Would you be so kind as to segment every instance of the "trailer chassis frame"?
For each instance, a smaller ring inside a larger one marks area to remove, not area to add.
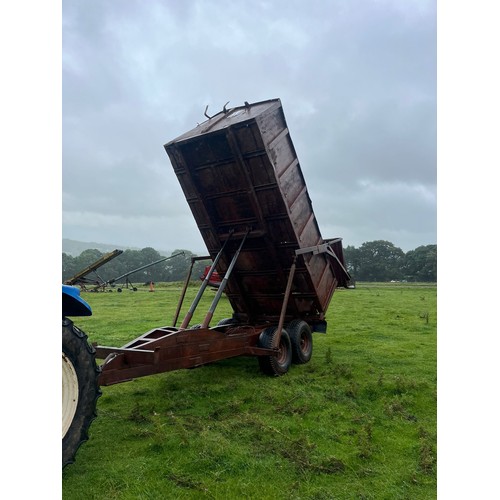
[[[94,343],[97,358],[103,360],[98,384],[104,386],[124,382],[140,377],[182,369],[193,368],[217,361],[239,356],[279,356],[280,337],[283,330],[288,301],[290,297],[297,259],[300,255],[307,253],[318,254],[327,254],[343,267],[334,250],[334,244],[342,240],[334,239],[320,245],[295,250],[295,255],[289,273],[280,316],[277,328],[279,332],[272,348],[259,347],[259,338],[262,331],[273,325],[269,323],[254,325],[232,323],[218,325],[210,329],[209,324],[218,301],[224,289],[223,283],[202,324],[190,328],[188,324],[207,284],[203,283],[193,304],[185,317],[181,327],[168,326],[152,329],[120,348],[101,346]],[[191,273],[195,257],[192,261],[175,315],[174,325],[177,321]],[[233,258],[227,277],[232,271],[239,253],[250,230],[248,230]],[[214,259],[213,270],[220,254]],[[320,323],[324,323],[326,328],[325,318],[320,318]],[[320,328],[313,331],[325,331]]]

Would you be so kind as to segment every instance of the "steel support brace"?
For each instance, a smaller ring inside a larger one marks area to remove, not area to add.
[[[187,275],[184,284],[183,289],[179,298],[178,305],[174,317],[172,325],[175,327],[179,316],[182,305],[184,301],[185,296],[189,283],[194,265],[195,262],[202,260],[211,260],[211,256],[203,256],[199,257],[191,257],[191,264]]]
[[[277,346],[280,340],[285,318],[292,286],[292,284],[296,268],[297,253],[294,257],[292,265],[290,271],[285,292],[285,294],[279,320],[278,327],[278,333],[279,331]]]
[[[278,329],[279,333],[278,338],[278,344],[279,346],[279,341],[283,327],[292,286],[294,276],[296,269],[296,263],[298,255],[302,255],[307,253],[311,253],[314,255],[326,253],[335,259],[348,277],[349,274],[340,260],[331,247],[329,243],[334,243],[341,240],[339,238],[322,244],[295,250],[295,254],[293,262],[291,266],[286,288],[278,325]]]
[[[218,253],[211,266],[209,271],[206,276],[192,304],[181,325],[180,328],[183,329],[187,328],[197,306],[206,288],[218,262],[228,242],[231,238],[233,231],[231,231],[227,239]]]
[[[332,249],[331,244],[342,240],[338,238],[325,243],[318,245],[313,246],[295,250],[296,255],[311,253],[315,255],[323,253],[326,253],[335,259],[343,271],[345,272],[346,276],[350,276],[348,272],[338,257]]]
[[[239,246],[239,247],[234,255],[216,294],[210,308],[209,309],[202,324],[202,328],[208,328],[210,322],[212,318],[218,303],[227,284],[228,279],[231,274],[242,248],[250,231],[250,228],[248,228]]]

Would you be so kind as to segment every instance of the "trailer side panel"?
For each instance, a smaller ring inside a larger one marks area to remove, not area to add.
[[[276,321],[280,314],[287,277],[297,249],[316,246],[324,243],[312,208],[312,204],[286,122],[280,100],[276,99],[231,109],[216,115],[189,132],[164,145],[211,257],[215,256],[233,231],[233,235],[217,267],[219,273],[224,274],[238,245],[239,236],[251,227],[251,232],[227,284],[226,293],[237,316],[246,322]],[[346,276],[332,264],[331,256],[304,254],[299,256],[291,296],[286,315],[287,319],[300,318],[312,321],[322,319],[336,286],[345,286]]]

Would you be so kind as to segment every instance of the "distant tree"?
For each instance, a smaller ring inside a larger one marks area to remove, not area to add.
[[[96,249],[87,249],[82,252],[76,259],[76,264],[80,270],[92,264],[103,256],[102,252]]]
[[[427,245],[425,246],[420,246],[414,250],[407,252],[405,257],[404,272],[405,277],[408,281],[437,282],[437,245]]]
[[[204,271],[206,266],[210,266],[212,264],[212,260],[208,258],[208,260],[197,261],[194,266],[193,269],[193,280],[197,280],[195,279],[201,280],[201,278],[204,274]]]
[[[348,245],[343,249],[344,257],[345,262],[347,271],[348,271],[354,280],[358,274],[359,270],[359,250],[352,246]]]
[[[142,266],[143,260],[141,257],[140,251],[128,249],[123,252],[122,257],[122,261],[125,267],[124,271],[120,274],[128,273]],[[131,281],[132,276],[128,276]]]
[[[87,249],[82,252],[74,261],[76,270],[74,274],[82,271],[86,268],[91,265],[103,256],[104,254],[100,251],[96,249]],[[95,272],[89,273],[86,277],[89,279],[93,279],[98,280],[98,276],[95,274],[99,272],[98,270]]]
[[[186,253],[186,250],[175,250],[168,256],[161,256],[160,259],[167,257],[169,258],[152,267],[152,275],[156,277],[156,281],[168,282],[177,281],[183,281],[185,278],[185,274],[182,270],[186,269],[182,252]]]
[[[129,269],[123,256],[123,254],[119,255],[98,269],[98,272],[104,281],[108,281],[117,277],[123,274]]]
[[[158,251],[150,247],[146,247],[139,251],[139,261],[140,263],[138,267],[149,266],[131,276],[131,281],[142,282],[150,282],[165,281],[162,279],[162,267],[163,263],[149,265],[163,258]]]
[[[143,283],[167,281],[167,273],[164,260],[162,261],[166,256],[162,256],[158,251],[151,247],[146,247],[140,250],[127,250],[122,254],[121,261],[121,267],[120,272],[115,273],[114,278],[125,275],[119,282],[124,284],[127,280],[134,283]]]
[[[177,249],[170,255],[174,255],[181,252],[185,252],[183,255],[179,255],[167,261],[167,277],[166,281],[183,281],[185,280],[191,265],[191,258],[197,256],[188,250],[181,250]],[[198,261],[194,263],[191,278],[191,280],[198,280],[207,262],[202,261]]]
[[[403,276],[403,267],[405,256],[403,251],[390,242],[382,240],[367,242],[363,243],[357,252],[356,271],[355,279],[361,281],[381,281],[400,280]]]
[[[62,280],[63,282],[74,276],[78,271],[77,267],[76,269],[75,259],[74,257],[66,253],[62,253]]]

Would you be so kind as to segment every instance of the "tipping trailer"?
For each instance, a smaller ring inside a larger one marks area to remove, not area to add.
[[[192,368],[223,359],[244,355],[257,357],[262,372],[274,376],[286,374],[291,364],[306,364],[312,356],[312,332],[326,332],[325,314],[335,289],[347,286],[350,278],[345,268],[341,238],[322,239],[279,98],[221,111],[187,133],[166,144],[165,148],[213,262],[193,302],[177,327],[191,270],[186,280],[172,325],[153,329],[121,347],[90,346],[91,356],[103,359],[97,379],[98,386],[105,386],[148,375],[185,368]],[[202,324],[190,325],[193,315],[214,271],[224,277]],[[226,294],[233,309],[233,315],[211,324],[222,293]],[[64,417],[63,413],[63,465],[72,462],[78,445],[64,447]],[[75,410],[75,420],[81,411],[94,415],[96,395],[86,409]],[[71,328],[63,310],[63,334],[69,335]],[[76,432],[82,442],[86,438],[86,430]],[[89,425],[93,417],[79,419]],[[63,348],[63,368],[66,357]],[[86,343],[85,334],[79,336]]]
[[[346,285],[350,278],[345,268],[340,238],[323,240],[313,211],[311,202],[285,119],[280,100],[275,99],[222,111],[201,125],[170,142],[165,147],[211,257],[215,260],[221,248],[224,248],[216,266],[219,274],[225,275],[242,238],[246,235],[246,240],[226,287],[226,293],[234,310],[234,321],[245,323],[277,322],[282,311],[284,293],[292,264],[296,262],[290,299],[286,305],[285,320],[304,319],[315,329],[322,328],[325,313],[335,288]]]

